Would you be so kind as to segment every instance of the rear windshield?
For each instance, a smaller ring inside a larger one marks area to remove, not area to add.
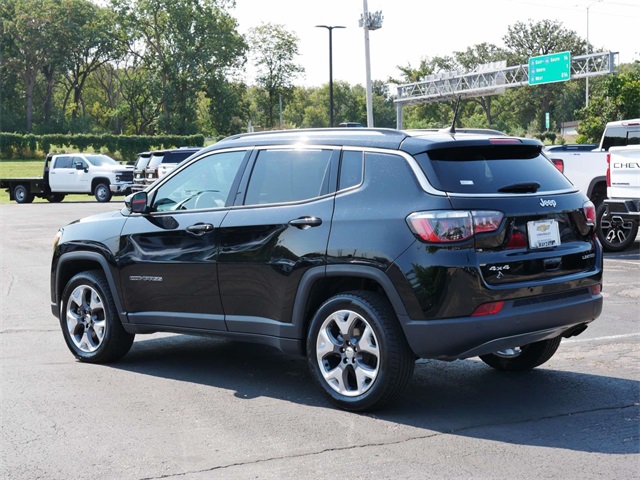
[[[418,162],[430,182],[436,189],[447,192],[466,194],[493,194],[510,186],[535,182],[539,184],[538,192],[562,190],[573,187],[571,183],[565,178],[549,160],[540,153],[540,147],[527,145],[475,146],[437,149],[415,156]]]

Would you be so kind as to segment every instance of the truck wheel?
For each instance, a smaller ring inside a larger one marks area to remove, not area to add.
[[[30,193],[28,187],[24,185],[20,184],[15,186],[13,192],[15,201],[20,204],[27,203],[32,203],[35,197],[34,195]]]
[[[49,195],[45,198],[51,203],[58,203],[63,201],[65,197],[65,194],[57,193],[53,193]]]
[[[481,360],[488,365],[498,370],[505,371],[525,371],[530,370],[548,361],[556,353],[561,341],[561,336],[558,337],[533,343],[525,346],[508,349],[490,354],[480,356]]]
[[[596,214],[597,220],[596,233],[605,251],[618,252],[626,249],[634,243],[638,231],[638,223],[634,221],[630,220],[625,221],[619,218],[613,217],[608,217],[608,208],[606,204],[602,204],[598,209]]]
[[[385,298],[372,292],[359,291],[336,295],[328,300],[318,309],[311,322],[307,337],[307,354],[309,367],[315,381],[331,402],[341,408],[351,411],[363,411],[378,408],[398,397],[405,388],[413,372],[416,360],[409,347],[393,310]]]
[[[83,362],[96,363],[108,363],[122,358],[130,349],[135,336],[126,332],[123,327],[117,313],[111,292],[103,272],[97,270],[82,272],[74,276],[65,287],[61,300],[60,322],[64,338],[68,347],[77,359]]]
[[[112,196],[112,194],[108,184],[104,183],[98,183],[94,189],[94,195],[97,201],[101,203],[109,202]]]

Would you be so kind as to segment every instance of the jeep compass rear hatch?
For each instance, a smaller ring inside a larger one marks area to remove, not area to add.
[[[408,219],[415,233],[428,242],[474,247],[477,263],[487,284],[497,285],[538,280],[569,275],[594,269],[596,259],[593,230],[595,211],[593,206],[541,153],[541,146],[537,142],[526,143],[517,139],[498,139],[450,142],[443,147],[415,156],[432,186],[448,195],[453,211],[419,212]]]

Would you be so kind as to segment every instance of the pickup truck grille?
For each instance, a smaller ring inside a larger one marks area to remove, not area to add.
[[[116,172],[116,181],[121,182],[133,182],[133,171],[129,170],[126,171]]]

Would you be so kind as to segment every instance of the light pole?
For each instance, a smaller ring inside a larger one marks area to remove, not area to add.
[[[596,0],[589,4],[586,8],[587,29],[586,42],[586,51],[587,55],[586,62],[586,72],[587,76],[585,78],[586,82],[585,99],[585,106],[588,107],[589,103],[589,57],[588,59],[589,51],[589,11],[590,7],[597,3],[604,1],[602,0]]]
[[[316,25],[317,28],[326,28],[329,32],[329,86],[330,108],[330,127],[334,127],[334,111],[333,88],[332,60],[332,29],[341,29],[347,27],[340,26]]]
[[[383,16],[381,10],[371,14],[368,10],[367,0],[363,0],[363,13],[359,22],[359,25],[364,28],[365,48],[366,76],[366,96],[367,118],[367,127],[373,127],[374,125],[372,103],[372,96],[371,73],[370,62],[369,39],[369,30],[376,30],[382,27]]]

